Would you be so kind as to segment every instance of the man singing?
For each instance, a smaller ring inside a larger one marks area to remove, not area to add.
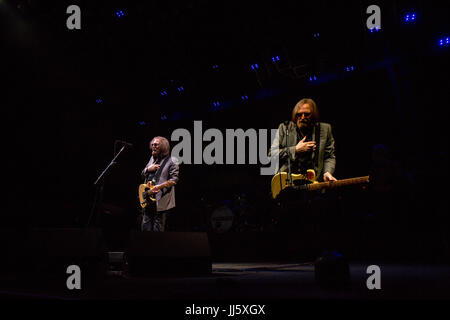
[[[336,163],[334,141],[330,124],[324,123],[318,121],[318,110],[315,102],[311,99],[306,98],[299,101],[292,110],[292,117],[287,126],[288,134],[288,141],[286,141],[286,123],[279,124],[278,132],[274,140],[269,153],[272,156],[279,155],[279,168],[278,172],[288,172],[288,156],[290,157],[291,169],[291,173],[304,173],[309,169],[314,169],[318,181],[335,181],[336,179],[333,175]]]
[[[167,227],[167,222],[169,214],[175,206],[175,185],[178,181],[179,166],[170,155],[170,148],[168,140],[163,137],[154,137],[150,143],[150,148],[152,152],[151,158],[146,166],[142,171],[142,175],[146,183],[152,181],[154,188],[149,191],[150,195],[156,199],[156,205],[150,203],[143,210],[143,215],[141,227],[141,231],[164,231]]]

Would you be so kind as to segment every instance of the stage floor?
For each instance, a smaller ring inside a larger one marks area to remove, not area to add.
[[[232,300],[255,300],[330,299],[356,300],[389,299],[399,300],[410,299],[450,299],[450,265],[402,264],[389,264],[372,262],[370,263],[356,262],[350,263],[351,285],[345,289],[322,289],[315,283],[313,263],[278,263],[274,262],[258,263],[213,263],[213,274],[202,276],[169,276],[135,277],[128,276],[119,271],[110,271],[106,279],[99,284],[76,291],[62,290],[42,282],[39,286],[16,285],[11,281],[4,281],[0,293],[0,298],[17,299],[127,299],[174,300],[196,300],[209,301]],[[369,290],[365,284],[369,275],[365,272],[370,264],[378,264],[381,269],[381,290]]]

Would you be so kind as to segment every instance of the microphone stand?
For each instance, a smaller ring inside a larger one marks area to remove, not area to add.
[[[104,180],[103,178],[108,171],[112,166],[116,164],[116,160],[123,150],[125,149],[126,145],[123,145],[119,152],[118,152],[96,180],[94,183],[94,185],[96,188],[94,200],[86,227],[89,227],[91,219],[97,209],[98,205],[98,203],[101,203],[103,198]]]

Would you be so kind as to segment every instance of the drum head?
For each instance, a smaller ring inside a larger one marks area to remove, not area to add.
[[[210,219],[212,230],[217,233],[224,233],[230,230],[233,224],[233,220],[234,216],[232,211],[231,210],[231,209],[226,206],[221,206],[213,211]]]

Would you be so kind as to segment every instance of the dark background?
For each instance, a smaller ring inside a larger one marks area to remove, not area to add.
[[[300,99],[309,97],[317,101],[322,121],[331,123],[336,143],[337,179],[368,175],[371,169],[373,145],[382,144],[389,148],[393,160],[409,180],[410,199],[417,201],[399,210],[415,210],[409,214],[438,223],[431,214],[443,209],[445,190],[436,185],[448,179],[448,142],[446,138],[449,79],[449,47],[439,47],[438,40],[449,35],[448,10],[439,3],[423,1],[332,2],[328,1],[253,3],[232,2],[182,1],[178,4],[169,4],[162,1],[24,1],[10,0],[0,3],[3,42],[2,61],[3,152],[6,189],[2,222],[12,226],[82,226],[86,224],[95,194],[94,182],[114,156],[114,142],[118,139],[133,143],[133,148],[125,151],[105,178],[102,209],[98,223],[126,230],[132,227],[138,212],[136,189],[141,180],[140,172],[149,159],[148,142],[157,134],[169,138],[175,128],[185,128],[193,132],[193,120],[203,120],[203,131],[209,128],[271,129],[290,117],[291,110]],[[180,181],[176,188],[178,216],[183,230],[202,230],[201,199],[217,203],[243,193],[252,195],[254,205],[267,209],[270,177],[260,176],[258,165],[181,165]],[[366,7],[372,4],[380,5],[382,30],[371,34],[366,27]],[[67,30],[65,9],[73,3],[81,6],[81,30]],[[416,22],[407,24],[403,21],[405,13],[416,12]],[[221,102],[220,110],[212,110],[213,101]],[[121,9],[126,15],[119,19],[114,13]],[[249,67],[255,63],[260,66],[256,72]],[[281,60],[275,63],[271,59],[277,54]],[[354,66],[353,72],[346,72],[347,66]],[[315,75],[318,80],[311,82],[308,77]]]

